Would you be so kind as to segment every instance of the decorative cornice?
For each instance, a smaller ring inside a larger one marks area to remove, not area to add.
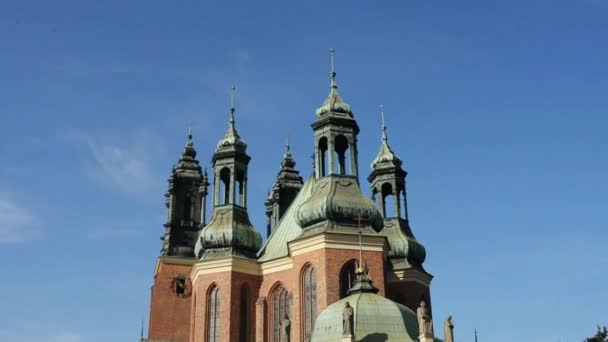
[[[372,251],[379,252],[388,251],[388,244],[385,237],[380,235],[362,235],[362,244],[360,248],[359,243],[359,236],[354,234],[334,233],[323,232],[303,239],[299,239],[288,243],[290,255],[295,256],[321,249],[337,249],[358,250],[361,248],[364,251]]]
[[[387,283],[406,282],[415,282],[425,286],[429,286],[433,278],[431,274],[425,272],[414,268],[410,268],[406,269],[399,269],[388,272],[387,277]]]
[[[200,275],[228,272],[235,272],[253,275],[260,275],[260,267],[256,260],[234,256],[219,259],[205,260],[198,261],[194,266],[191,273],[191,278],[194,283]]]
[[[155,271],[154,274],[156,275],[158,273],[161,262],[163,264],[179,265],[190,266],[192,265],[197,261],[193,258],[188,258],[169,256],[160,256],[157,260],[155,267]]]

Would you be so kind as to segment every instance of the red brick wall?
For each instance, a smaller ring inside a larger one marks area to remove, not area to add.
[[[207,328],[206,324],[207,320],[207,307],[209,290],[213,284],[218,287],[220,291],[220,340],[223,342],[236,342],[241,341],[241,333],[244,333],[241,327],[241,288],[245,283],[249,286],[250,294],[248,306],[250,322],[249,321],[250,331],[247,337],[248,342],[254,341],[256,334],[256,309],[255,304],[259,294],[259,289],[260,277],[258,276],[235,272],[222,272],[207,275],[199,276],[194,285],[194,294],[196,297],[196,305],[193,309],[192,321],[193,323],[191,328],[193,332],[192,342],[201,342],[206,341]]]
[[[304,267],[308,264],[312,264],[315,268],[317,279],[317,313],[321,312],[327,306],[339,300],[340,292],[339,274],[343,265],[350,260],[359,258],[359,251],[342,249],[321,249],[293,257],[293,269],[266,274],[263,278],[259,292],[259,296],[265,296],[267,301],[264,310],[263,328],[258,325],[257,329],[264,328],[266,340],[271,341],[273,332],[271,319],[272,297],[272,291],[280,284],[293,294],[292,311],[290,315],[291,323],[291,333],[292,341],[302,341],[303,335],[303,322],[301,317],[302,309],[302,294],[301,277]],[[363,251],[363,257],[370,270],[370,275],[376,287],[380,290],[379,295],[384,295],[385,291],[384,284],[384,257],[382,252]]]
[[[149,322],[149,339],[168,340],[179,342],[188,342],[189,340],[191,306],[192,298],[191,294],[183,297],[179,297],[174,293],[173,283],[176,276],[181,275],[189,276],[191,269],[191,265],[180,265],[167,263],[160,259],[157,273],[154,280],[154,284],[151,290],[150,321]],[[187,285],[191,290],[191,283],[187,279]]]

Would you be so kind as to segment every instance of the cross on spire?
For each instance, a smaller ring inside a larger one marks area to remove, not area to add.
[[[337,88],[336,77],[336,73],[334,67],[334,55],[335,51],[332,47],[329,51],[330,53],[331,73],[330,72],[331,78],[331,85],[332,89],[336,89]]]
[[[359,214],[358,216],[354,218],[358,223],[359,233],[358,232],[359,238],[359,266],[356,271],[358,273],[365,273],[365,268],[363,267],[362,246],[362,233],[361,224],[362,222],[368,220]]]
[[[384,105],[380,105],[381,118],[382,126],[382,140],[386,141],[387,139],[386,128],[384,112]]]
[[[231,88],[230,111],[230,118],[229,122],[232,127],[234,127],[235,121],[234,114],[236,109],[235,108],[235,100],[236,90],[236,86],[232,86]]]

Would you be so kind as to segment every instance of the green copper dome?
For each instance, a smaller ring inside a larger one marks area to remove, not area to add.
[[[251,224],[246,209],[236,205],[227,205],[218,207],[213,210],[213,215],[208,225],[204,227],[199,236],[199,242],[196,247],[197,256],[205,258],[219,257],[233,255],[238,255],[251,258],[255,258],[257,251],[262,247],[262,239],[260,234]]]
[[[417,316],[415,312],[404,306],[376,294],[377,290],[372,285],[366,274],[358,274],[353,288],[349,291],[350,295],[337,302],[332,304],[322,311],[316,320],[311,342],[330,342],[341,341],[343,336],[343,313],[347,303],[352,307],[353,319],[353,341],[380,342],[388,341],[411,342],[418,341],[419,331]]]
[[[355,223],[357,217],[361,217],[377,231],[383,228],[383,220],[380,213],[372,201],[361,193],[356,177],[350,176],[335,176],[334,175],[321,178],[316,180],[313,186],[312,194],[299,208],[297,215],[297,221],[300,226],[304,228],[322,221],[332,221],[342,223]]]

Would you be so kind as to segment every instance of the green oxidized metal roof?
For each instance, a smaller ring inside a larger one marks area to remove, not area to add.
[[[388,341],[411,342],[418,341],[419,330],[416,313],[409,308],[373,293],[365,292],[351,295],[329,306],[321,312],[316,320],[311,342],[330,342],[340,341],[342,337],[342,315],[346,301],[353,307],[354,317],[354,331],[355,341]]]
[[[355,218],[359,216],[364,217],[367,222],[378,232],[383,226],[383,220],[380,213],[372,201],[361,193],[356,177],[350,176],[343,176],[332,175],[318,179],[315,183],[312,196],[306,200],[298,209],[297,218],[299,224],[303,227],[307,227],[319,222],[327,220],[338,222],[354,222]]]
[[[260,261],[265,261],[283,257],[288,255],[288,248],[287,243],[295,239],[302,234],[302,229],[298,224],[296,219],[298,208],[310,197],[315,181],[314,177],[310,177],[304,184],[302,188],[287,210],[258,254]]]

